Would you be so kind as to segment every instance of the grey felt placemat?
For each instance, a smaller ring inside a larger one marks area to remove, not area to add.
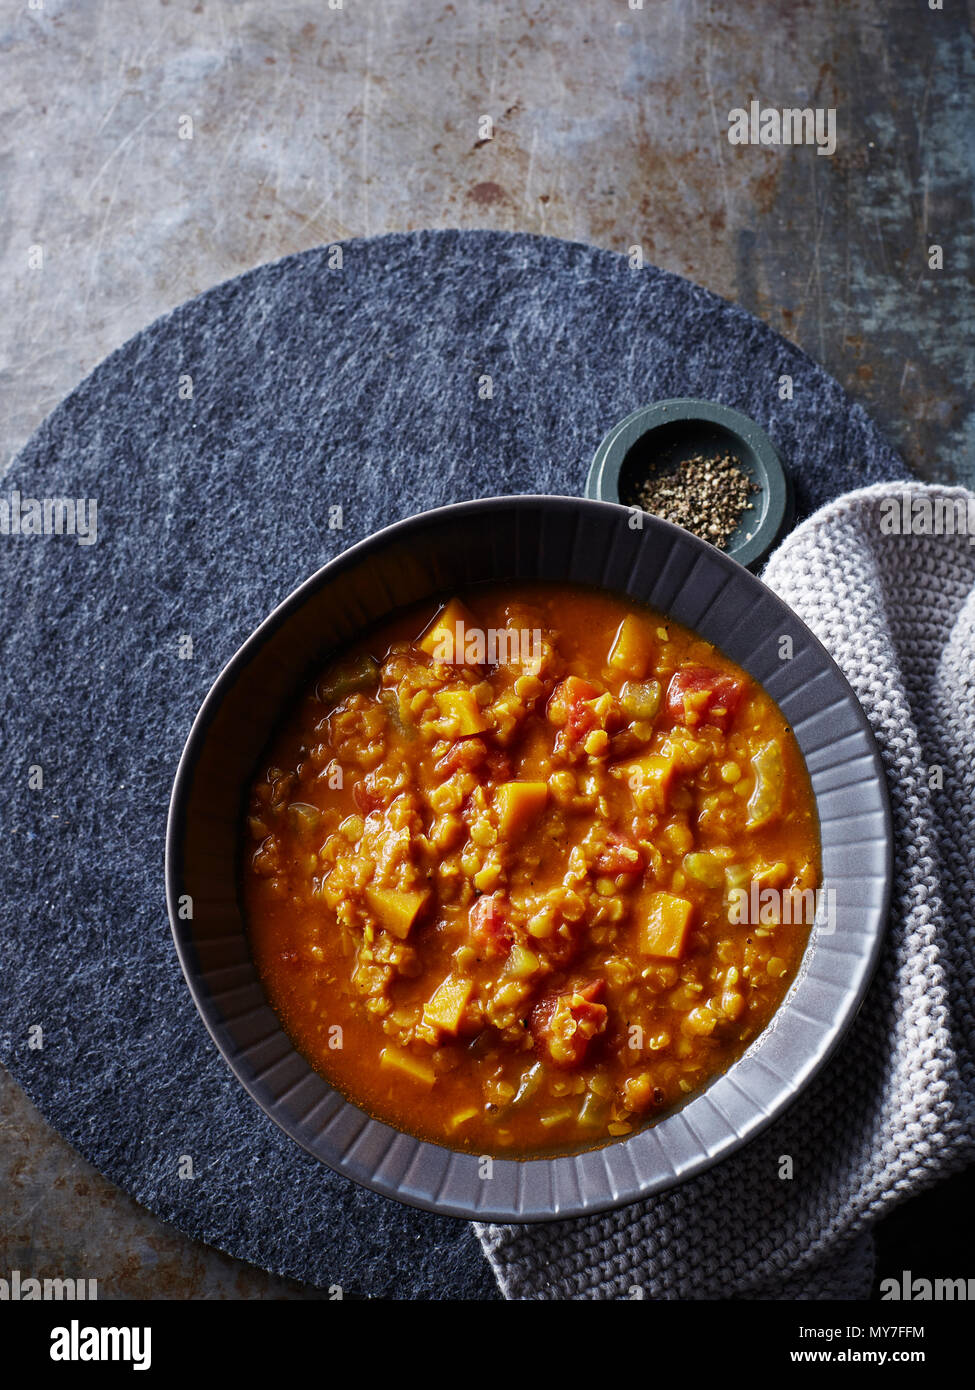
[[[261,618],[325,560],[382,525],[439,503],[517,491],[581,494],[592,453],[607,427],[639,405],[661,397],[698,396],[726,402],[757,419],[794,470],[800,515],[850,487],[905,475],[903,466],[861,409],[814,363],[758,321],[684,280],[591,247],[517,234],[425,232],[344,243],[341,261],[325,247],[264,267],[212,290],[152,325],[108,358],[45,422],[2,480],[0,508],[63,497],[97,501],[95,544],[67,535],[0,535],[0,721],[6,789],[0,820],[5,855],[0,915],[1,1058],[49,1120],[92,1164],[183,1231],[276,1272],[354,1293],[403,1297],[494,1297],[494,1282],[468,1225],[405,1209],[328,1172],[274,1128],[238,1085],[210,1042],[181,978],[166,919],[162,867],[165,820],[172,777],[194,714],[217,673]]]

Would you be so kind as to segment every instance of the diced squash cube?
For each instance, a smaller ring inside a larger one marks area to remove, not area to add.
[[[447,603],[421,637],[417,645],[425,652],[437,660],[450,664],[465,665],[464,648],[466,639],[465,635],[469,629],[476,629],[476,621],[471,613],[458,599],[454,598]]]
[[[521,782],[513,781],[501,784],[495,792],[494,804],[499,816],[499,830],[503,836],[511,836],[519,834],[524,830],[530,820],[540,814],[547,804],[548,788],[545,782]]]
[[[653,891],[641,900],[637,907],[640,950],[647,955],[672,959],[679,959],[683,953],[693,912],[693,903],[664,891]]]
[[[459,736],[465,737],[485,731],[490,727],[489,723],[484,717],[476,698],[470,689],[436,691],[434,698],[442,717],[457,720]]]
[[[408,936],[416,918],[429,897],[429,890],[416,890],[412,891],[366,887],[366,898],[381,927],[401,940]]]
[[[623,620],[616,634],[608,659],[610,665],[637,680],[642,680],[650,664],[653,654],[653,645],[649,632],[641,621],[634,615],[628,614]]]
[[[432,1086],[436,1079],[436,1073],[430,1064],[414,1056],[404,1049],[387,1044],[380,1053],[380,1066],[396,1072],[428,1087]]]
[[[670,792],[675,770],[675,760],[659,754],[648,754],[619,766],[618,771],[625,779],[640,810],[660,813],[667,810]]]
[[[423,1014],[423,1025],[427,1028],[454,1035],[458,1033],[465,1008],[473,991],[473,981],[451,973],[444,979],[427,1002]]]

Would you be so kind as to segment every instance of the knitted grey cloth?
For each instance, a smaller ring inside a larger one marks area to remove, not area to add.
[[[605,1216],[536,1226],[477,1226],[477,1232],[507,1298],[865,1298],[874,1274],[871,1224],[893,1205],[975,1158],[975,959],[975,546],[966,534],[884,534],[890,498],[945,499],[967,505],[975,522],[975,497],[963,489],[882,484],[848,494],[810,517],[775,553],[762,576],[802,617],[835,657],[866,709],[882,752],[893,799],[895,874],[890,928],[876,978],[846,1041],[803,1098],[744,1150],[679,1188]],[[779,1155],[793,1156],[794,1178],[779,1179]]]

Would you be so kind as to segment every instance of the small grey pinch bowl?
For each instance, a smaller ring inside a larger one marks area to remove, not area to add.
[[[589,498],[638,506],[637,491],[641,481],[697,455],[733,454],[754,486],[750,510],[746,511],[727,544],[726,552],[743,565],[757,572],[793,524],[794,496],[790,475],[770,438],[751,418],[717,402],[682,398],[657,402],[632,412],[609,431],[598,446],[588,476],[584,495]]]
[[[517,496],[468,502],[431,511],[390,526],[331,561],[280,604],[242,646],[212,686],[192,728],[175,779],[167,833],[166,882],[170,919],[181,966],[200,1015],[236,1077],[270,1118],[323,1163],[379,1193],[440,1214],[485,1221],[539,1221],[599,1212],[637,1200],[690,1178],[741,1148],[794,1101],[831,1055],[863,999],[881,947],[891,889],[891,819],[882,765],[867,719],[839,669],[800,619],[747,569],[675,525],[648,516],[642,529],[630,528],[630,512],[617,504],[564,497]],[[770,1024],[735,1064],[654,1125],[590,1150],[557,1157],[494,1159],[489,1179],[477,1155],[427,1143],[375,1119],[340,1093],[296,1051],[265,995],[252,958],[239,893],[241,826],[248,788],[269,738],[315,671],[365,629],[405,607],[483,582],[540,580],[587,585],[642,601],[711,640],[766,687],[793,728],[809,770],[820,820],[824,887],[835,895],[830,922],[813,928],[796,980]],[[793,658],[780,660],[781,638],[791,638]]]

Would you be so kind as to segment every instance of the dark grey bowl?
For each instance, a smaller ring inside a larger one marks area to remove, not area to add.
[[[753,419],[718,402],[685,398],[659,401],[635,410],[609,430],[597,448],[586,482],[585,497],[633,505],[640,480],[699,454],[710,456],[728,451],[734,454],[755,488],[751,506],[728,541],[727,552],[741,564],[757,572],[793,524],[795,511],[793,485],[788,471],[770,438]]]
[[[626,508],[575,498],[525,496],[475,501],[422,514],[384,530],[329,563],[281,604],[239,650],[210,690],[192,729],[177,772],[168,825],[166,877],[170,918],[181,965],[202,1018],[236,1076],[270,1117],[322,1162],[376,1191],[427,1209],[466,1218],[503,1221],[562,1218],[621,1205],[685,1180],[741,1147],[790,1104],[830,1056],[864,996],[880,948],[890,896],[891,817],[880,758],[865,715],[837,666],[796,615],[746,569],[681,529],[647,516],[643,530],[631,530]],[[313,669],[370,624],[408,605],[479,581],[569,580],[642,600],[712,640],[763,684],[789,718],[809,768],[820,816],[825,887],[836,891],[832,930],[814,927],[797,979],[770,1025],[729,1070],[655,1126],[576,1156],[494,1161],[492,1177],[483,1179],[477,1157],[423,1142],[370,1117],[338,1093],[298,1054],[268,1004],[251,958],[238,895],[238,837],[246,792],[268,738]],[[792,638],[792,660],[779,660],[780,637]]]

